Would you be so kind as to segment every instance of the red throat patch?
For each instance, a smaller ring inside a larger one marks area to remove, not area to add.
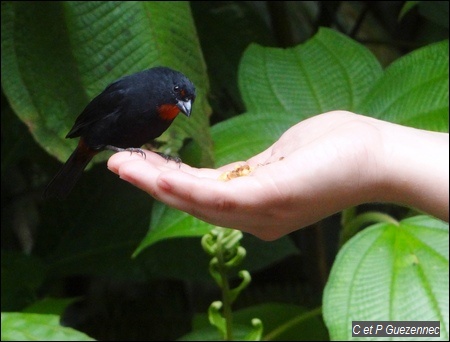
[[[159,116],[164,120],[172,120],[177,116],[180,111],[180,110],[176,105],[172,104],[165,104],[163,105],[162,105],[157,108]]]

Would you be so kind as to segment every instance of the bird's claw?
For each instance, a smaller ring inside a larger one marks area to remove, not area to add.
[[[105,149],[112,150],[116,152],[118,152],[129,151],[131,155],[134,152],[139,154],[145,159],[146,159],[146,155],[143,149],[139,148],[132,148],[134,147],[126,148],[121,148],[114,146],[110,145],[106,145],[105,148]]]
[[[173,161],[177,163],[179,167],[181,167],[182,159],[177,156],[172,156],[159,152],[154,152],[156,153],[162,157],[167,161],[165,162]]]
[[[134,153],[138,153],[139,154],[145,159],[146,159],[146,155],[144,151],[142,149],[138,148],[126,148],[125,150],[130,152],[130,156],[134,151]]]

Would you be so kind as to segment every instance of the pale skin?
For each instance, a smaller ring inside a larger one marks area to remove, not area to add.
[[[411,207],[448,222],[449,214],[449,134],[411,128],[344,111],[334,111],[315,116],[298,123],[289,129],[269,148],[245,161],[237,162],[214,169],[193,167],[167,160],[147,150],[145,160],[141,155],[122,152],[113,155],[108,162],[108,168],[130,183],[145,191],[158,200],[215,225],[238,229],[252,234],[264,240],[273,240],[350,207],[365,203],[377,202],[392,203]],[[224,172],[233,170],[236,166],[248,164],[252,168],[252,172],[248,175],[225,181],[219,179]]]

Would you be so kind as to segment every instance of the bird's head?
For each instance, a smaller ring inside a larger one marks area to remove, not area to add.
[[[158,111],[161,118],[167,120],[173,120],[180,112],[189,117],[190,117],[193,105],[196,95],[195,85],[183,74],[177,71],[164,67],[159,68],[162,73],[161,81],[163,82],[165,102],[158,106]]]

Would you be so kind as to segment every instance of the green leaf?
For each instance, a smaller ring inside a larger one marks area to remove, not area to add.
[[[137,256],[143,250],[161,240],[179,237],[190,237],[201,236],[209,232],[214,226],[195,218],[188,214],[169,207],[159,202],[155,202],[153,206],[150,224],[150,228],[145,238],[141,242],[133,254],[133,257]]]
[[[424,129],[448,132],[449,98],[449,66],[448,39],[419,49],[393,62],[386,70],[382,78],[375,83],[373,88],[358,109],[360,113],[364,113],[374,117],[404,125]]]
[[[59,316],[53,315],[48,315],[24,313],[1,313],[1,323],[2,327],[1,332],[1,341],[28,341],[32,340],[41,341],[95,341],[93,339],[83,333],[82,333],[71,328],[63,327],[59,324]]]
[[[448,224],[427,216],[418,216],[403,220],[397,225],[385,223],[372,226],[359,233],[343,246],[338,254],[324,292],[323,303],[324,318],[332,339],[337,340],[351,340],[351,322],[355,320],[385,321],[390,320],[410,321],[419,320],[436,320],[441,322],[441,340],[449,340],[449,235]]]
[[[202,147],[204,164],[212,161],[208,119],[210,111],[206,98],[208,83],[205,66],[188,2],[60,2],[36,3],[2,2],[2,86],[6,96],[17,115],[26,123],[34,137],[43,148],[60,159],[64,161],[76,145],[76,141],[63,139],[88,101],[119,77],[157,65],[169,66],[186,74],[196,85],[198,95],[191,120],[179,118],[161,140],[166,140],[170,137],[170,148],[179,148],[184,138],[191,137]]]
[[[275,113],[271,112],[258,112],[260,113],[249,112],[220,123],[212,127],[211,132],[214,142],[214,149],[215,159],[218,166],[241,160],[245,160],[269,147],[275,141],[290,127],[298,122],[299,118],[287,112],[281,111]]]
[[[53,298],[47,297],[35,302],[21,311],[24,313],[47,314],[58,315],[62,315],[68,306],[78,300],[80,298]]]
[[[409,12],[415,7],[419,4],[419,1],[405,1],[405,2],[402,8],[401,9],[399,16],[399,20],[400,20]]]
[[[262,112],[271,113],[275,118],[280,112],[289,114],[300,120],[312,115],[336,109],[354,110],[363,97],[369,92],[372,85],[382,74],[381,66],[374,56],[368,49],[345,36],[329,29],[321,28],[318,33],[304,44],[289,49],[271,48],[264,47],[253,44],[246,51],[241,62],[239,72],[239,83],[242,95],[248,111],[258,113]]]

